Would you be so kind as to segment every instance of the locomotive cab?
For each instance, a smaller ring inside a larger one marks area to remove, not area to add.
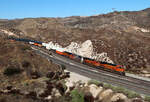
[[[125,75],[125,68],[124,70],[123,66],[119,65],[117,65],[117,68],[120,73],[120,75],[126,76]]]

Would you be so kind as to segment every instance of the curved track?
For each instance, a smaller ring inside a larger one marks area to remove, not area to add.
[[[66,66],[67,70],[78,73],[79,74],[83,75],[92,79],[98,80],[103,82],[111,84],[116,86],[120,86],[136,92],[142,94],[144,94],[150,96],[150,81],[148,81],[142,80],[127,76],[123,76],[108,72],[91,67],[88,66],[74,61],[64,57],[51,52],[37,47],[33,47],[33,48],[36,52],[37,53],[42,56],[48,59],[48,60],[52,60],[54,63],[58,64],[62,64]]]

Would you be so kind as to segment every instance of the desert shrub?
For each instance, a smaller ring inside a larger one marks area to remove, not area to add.
[[[115,88],[111,85],[106,83],[102,86],[106,89],[112,89]]]
[[[63,86],[64,90],[66,91],[67,90],[66,81],[64,80],[62,80],[60,81]]]
[[[115,101],[116,102],[126,102],[122,99],[117,99],[119,100]]]
[[[64,95],[67,89],[67,86],[63,83],[60,81],[56,83],[56,87],[59,91],[61,95]]]
[[[66,69],[66,66],[62,64],[61,63],[61,67],[63,70]]]
[[[122,93],[126,90],[124,88],[116,86],[113,86],[109,84],[105,83],[103,87],[106,89],[111,89],[115,92],[118,93]]]
[[[124,93],[125,89],[121,87],[114,87],[111,89],[115,92],[120,93]]]
[[[89,82],[88,80],[88,85],[94,84],[98,86],[103,86],[103,83],[100,82],[96,80],[90,80]]]
[[[30,50],[32,49],[28,46],[24,46],[21,48],[23,51]]]
[[[145,99],[143,100],[150,102],[150,96],[145,96]]]
[[[52,101],[50,102],[71,102],[71,97],[66,95],[67,96],[63,96],[57,97],[52,98]]]
[[[26,67],[25,68],[30,66],[31,65],[30,62],[26,61],[23,61],[22,63],[22,67]]]
[[[128,98],[133,98],[140,97],[140,95],[139,94],[128,90],[124,90],[123,92],[126,96],[127,95]]]
[[[94,98],[92,94],[93,93],[87,92],[84,94],[84,101],[87,102],[94,102]]]
[[[32,73],[31,71],[31,75],[33,79],[37,79],[37,78],[41,77],[41,73],[37,71],[33,71]]]
[[[75,89],[76,90],[72,90],[71,92],[72,102],[84,102],[84,97],[83,93],[82,93]]]
[[[21,69],[19,68],[17,68],[13,66],[10,66],[4,70],[3,74],[9,76],[16,74],[17,74],[21,73]]]

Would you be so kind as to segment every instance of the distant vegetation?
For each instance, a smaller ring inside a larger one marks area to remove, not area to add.
[[[19,68],[17,68],[13,66],[11,66],[7,67],[4,71],[4,75],[10,76],[13,75],[21,73],[21,69]]]
[[[28,46],[24,46],[20,49],[25,50],[30,50],[32,49]]]
[[[150,96],[145,96],[145,101],[146,101],[150,102]]]
[[[83,93],[82,93],[75,89],[75,91],[74,89],[71,93],[72,101],[70,102],[84,102],[84,97]]]

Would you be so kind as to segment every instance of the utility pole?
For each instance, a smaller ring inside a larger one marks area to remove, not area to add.
[[[57,33],[56,35],[57,31],[56,33],[57,27],[57,20],[55,20],[55,37],[54,35],[55,39],[55,40],[57,44]]]

